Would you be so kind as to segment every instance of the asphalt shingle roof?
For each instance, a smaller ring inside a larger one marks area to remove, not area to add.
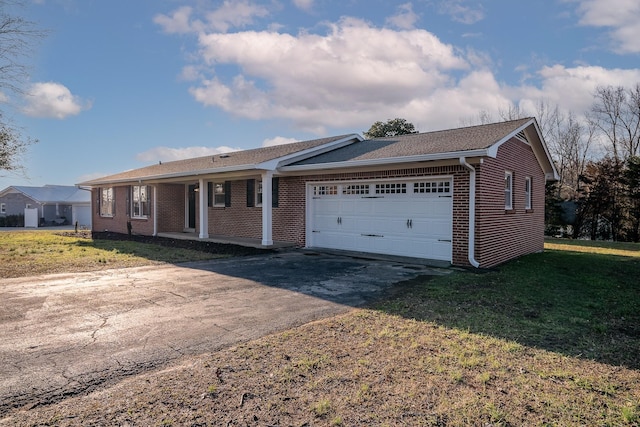
[[[306,141],[260,148],[206,156],[195,158],[161,163],[108,176],[81,183],[81,185],[95,185],[113,182],[120,182],[129,180],[150,179],[171,175],[178,175],[183,174],[187,176],[189,172],[204,171],[212,173],[232,167],[238,167],[255,165],[326,144],[345,138],[351,135],[336,136]]]
[[[78,188],[74,186],[46,185],[42,187],[24,186],[12,186],[15,190],[19,191],[34,200],[41,203],[86,203],[90,202],[91,198],[90,192]]]
[[[488,148],[532,119],[526,118],[511,121],[453,129],[372,139],[357,142],[341,148],[297,162],[291,165],[308,165],[354,161],[363,161],[381,159],[469,151]]]

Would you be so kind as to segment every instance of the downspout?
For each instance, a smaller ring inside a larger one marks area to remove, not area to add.
[[[158,235],[158,225],[157,196],[157,184],[153,186],[153,235],[154,237]]]
[[[468,224],[469,228],[468,237],[468,261],[473,267],[478,268],[480,264],[475,258],[475,215],[476,173],[476,169],[466,161],[465,156],[459,158],[459,161],[462,166],[469,170],[470,173],[469,178],[469,215]]]

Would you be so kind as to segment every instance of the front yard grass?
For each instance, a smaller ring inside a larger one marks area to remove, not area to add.
[[[371,307],[313,323],[210,354],[184,360],[182,364],[122,381],[114,386],[55,404],[9,414],[0,425],[216,425],[375,426],[640,426],[640,246],[579,244],[553,241],[544,253],[527,256],[485,273],[459,273],[433,278],[423,277],[398,285],[393,295]],[[625,255],[612,255],[621,249]]]
[[[210,259],[222,256],[209,253],[179,248],[171,248],[153,244],[145,244],[133,241],[119,240],[93,240],[88,233],[61,233],[49,231],[12,231],[10,232],[0,232],[0,278],[9,278],[54,273],[89,271],[111,268],[130,267],[161,263],[175,263]]]

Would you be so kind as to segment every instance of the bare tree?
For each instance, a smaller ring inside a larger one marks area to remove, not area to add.
[[[639,155],[640,139],[640,83],[634,89],[626,89],[622,86],[612,87],[614,86],[598,87],[594,95],[595,100],[587,119],[604,135],[608,143],[607,148],[614,162],[624,162],[631,156]]]
[[[22,5],[22,1],[0,0],[0,96],[4,90],[17,94],[23,94],[23,85],[26,81],[28,76],[28,69],[23,61],[31,52],[34,40],[44,36],[45,32],[37,29],[35,24],[21,17],[10,14],[9,10],[11,6],[17,7]],[[23,136],[20,131],[8,122],[5,115],[0,110],[0,171],[16,171],[22,169],[19,159],[20,155],[25,151],[27,146],[37,141]]]

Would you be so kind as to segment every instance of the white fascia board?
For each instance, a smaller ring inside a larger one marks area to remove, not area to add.
[[[499,147],[503,144],[508,141],[530,125],[536,121],[531,119],[513,131],[502,138],[487,149],[488,155],[493,158],[496,158]]]
[[[288,166],[284,166],[279,168],[282,172],[333,169],[369,166],[389,165],[394,164],[407,163],[426,162],[440,160],[457,159],[462,156],[467,157],[482,157],[488,155],[487,150],[483,149],[460,152],[453,152],[422,155],[418,155],[398,157],[351,161],[304,165]]]
[[[533,120],[533,123],[546,157],[552,169],[551,174],[551,178],[547,178],[547,180],[556,181],[560,179],[560,177],[557,171],[552,157],[549,151],[547,144],[542,135],[542,133],[536,120]],[[548,176],[550,173],[545,174]]]
[[[149,176],[134,178],[125,178],[114,180],[99,181],[92,184],[80,183],[79,186],[86,186],[94,188],[112,184],[117,184],[146,182],[164,180],[176,178],[182,178],[197,177],[201,175],[208,175],[229,172],[251,170],[255,170],[258,168],[253,164],[248,165],[230,166],[221,168],[197,170],[195,171],[180,172],[169,174],[164,174]]]
[[[326,153],[326,152],[341,148],[356,142],[363,141],[363,138],[357,134],[351,134],[341,139],[325,144],[298,152],[292,153],[288,155],[276,158],[256,165],[256,169],[269,170],[274,171],[282,167],[287,163],[294,163],[310,157]]]

